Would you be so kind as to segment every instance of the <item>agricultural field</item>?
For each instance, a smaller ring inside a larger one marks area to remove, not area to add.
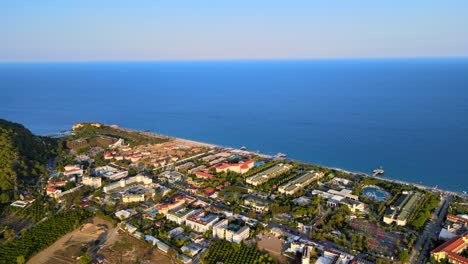
[[[103,219],[99,217],[94,217],[94,218],[73,231],[63,236],[54,243],[31,258],[28,263],[35,263],[39,264],[44,263],[56,263],[58,264],[75,263],[78,256],[94,249],[99,248],[101,244],[105,243],[107,239],[114,236],[116,228],[112,222]]]
[[[36,253],[53,243],[59,238],[77,227],[86,220],[91,217],[92,213],[91,212],[79,209],[80,210],[73,210],[57,214],[38,224],[27,231],[26,231],[22,237],[17,237],[5,243],[0,249],[0,263],[17,263],[19,259],[26,260]]]
[[[247,264],[250,263],[275,263],[275,260],[270,256],[258,250],[256,246],[252,246],[250,247],[233,243],[230,243],[223,240],[214,240],[214,244],[210,247],[202,258],[202,263],[209,264],[215,264],[219,262],[222,262],[226,264],[243,263]]]
[[[52,214],[49,208],[51,207],[46,207],[41,201],[36,201],[25,208],[17,208],[10,206],[4,208],[0,216],[0,227],[5,228],[12,230],[16,233],[21,231],[22,229],[27,228],[33,224],[38,222],[43,219],[47,216]]]
[[[13,210],[15,214],[22,218],[27,218],[32,219],[33,223],[37,223],[45,217],[52,214],[54,210],[50,208],[50,204],[42,202],[39,199],[34,202],[25,208],[14,208]]]

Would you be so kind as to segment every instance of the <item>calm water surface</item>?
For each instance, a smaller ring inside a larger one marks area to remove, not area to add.
[[[138,129],[147,129],[160,133],[236,147],[245,145],[250,149],[272,154],[283,152],[293,158],[356,171],[371,172],[374,168],[382,166],[386,172],[385,176],[458,191],[468,191],[468,59],[410,60],[261,61],[211,62],[109,63],[0,64],[0,88],[1,92],[0,117],[24,124],[38,135],[70,128],[72,124],[81,121],[96,121]]]

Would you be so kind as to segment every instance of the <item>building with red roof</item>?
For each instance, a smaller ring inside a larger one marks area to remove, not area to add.
[[[206,189],[205,189],[204,193],[209,196],[210,195],[211,195],[216,191],[212,188],[210,187]]]
[[[431,251],[431,255],[438,261],[444,259],[448,259],[449,263],[462,264],[468,264],[468,258],[464,257],[460,255],[462,252],[468,248],[468,234],[453,238],[447,241],[441,245]]]
[[[216,172],[220,172],[225,171],[223,172],[232,171],[241,174],[242,174],[248,171],[252,168],[254,167],[254,160],[248,160],[248,161],[237,163],[225,163],[217,164],[211,167],[216,169]]]
[[[109,160],[113,158],[114,157],[112,153],[110,152],[106,152],[104,155],[104,159]]]
[[[160,204],[157,207],[158,212],[164,214],[165,216],[168,212],[168,211],[173,209],[186,203],[189,204],[193,202],[195,198],[190,196],[179,196],[181,195],[174,197],[170,203]]]
[[[211,214],[205,213],[204,211],[200,211],[196,213],[187,218],[186,223],[186,225],[193,229],[194,230],[201,233],[208,231],[218,220],[218,216]]]
[[[47,187],[46,192],[46,194],[52,197],[54,197],[62,192],[61,190],[56,189],[53,187]]]
[[[59,181],[55,182],[48,182],[46,190],[46,194],[52,197],[54,197],[62,192],[63,191],[59,189],[56,187],[61,187],[65,186],[66,182],[67,181]]]
[[[62,187],[60,186],[65,186],[66,185],[66,181],[56,181],[58,182],[54,182],[53,185],[55,186]]]
[[[82,176],[83,174],[83,169],[79,168],[76,169],[68,170],[63,173],[65,176],[76,175]]]
[[[199,171],[195,173],[195,176],[199,178],[210,179],[215,177],[214,175],[201,171]]]
[[[460,223],[466,225],[468,224],[468,219],[466,218],[461,217],[453,214],[448,214],[447,216],[447,220],[448,220],[455,223]]]

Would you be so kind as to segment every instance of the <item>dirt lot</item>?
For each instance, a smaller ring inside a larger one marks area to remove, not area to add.
[[[116,233],[116,229],[111,222],[102,219],[98,217],[95,217],[87,223],[82,225],[81,227],[62,237],[53,244],[44,250],[40,252],[31,258],[28,263],[33,264],[52,263],[56,264],[77,263],[76,256],[84,246],[87,246],[90,251],[96,249],[108,239],[111,239]]]
[[[272,257],[276,258],[280,263],[289,263],[289,259],[282,255],[281,253],[283,245],[283,241],[271,234],[265,234],[260,236],[261,239],[257,243],[259,250],[264,250],[269,253]]]
[[[135,238],[121,231],[119,231],[113,238],[108,240],[98,252],[98,256],[103,258],[105,263],[112,264],[135,263],[135,261],[139,260],[141,264],[152,263],[171,263],[170,258],[166,254],[142,241]]]

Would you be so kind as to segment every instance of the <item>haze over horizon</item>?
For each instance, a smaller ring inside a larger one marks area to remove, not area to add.
[[[277,1],[237,1],[228,3],[207,1],[140,1],[138,7],[131,6],[129,1],[100,1],[61,2],[45,1],[0,2],[0,35],[4,41],[0,42],[0,62],[99,61],[152,61],[268,59],[380,58],[423,57],[468,57],[468,1],[394,1],[385,3],[373,1],[361,1],[358,6],[350,2],[331,3],[327,1],[297,1],[293,3]]]

